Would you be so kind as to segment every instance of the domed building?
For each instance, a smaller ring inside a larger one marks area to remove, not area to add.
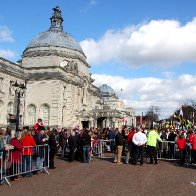
[[[32,40],[22,54],[22,59],[16,64],[0,57],[0,65],[1,69],[0,74],[0,108],[1,112],[0,119],[0,125],[3,126],[8,125],[10,121],[10,116],[14,116],[19,110],[19,125],[32,125],[36,122],[38,118],[42,118],[45,125],[52,127],[67,127],[79,125],[81,127],[92,127],[103,126],[103,120],[114,117],[120,119],[122,118],[122,113],[111,116],[103,112],[106,110],[106,105],[108,108],[114,108],[111,110],[118,110],[120,101],[112,88],[104,85],[99,88],[93,84],[94,80],[92,79],[89,70],[91,66],[87,63],[85,54],[80,46],[71,35],[63,30],[63,19],[60,8],[56,7],[50,19],[51,23],[48,30],[39,34],[34,38]],[[26,89],[24,95],[20,94],[20,98],[13,92],[18,85],[14,85],[16,80],[18,84],[25,84]],[[118,101],[118,106],[113,107]],[[20,101],[18,105],[18,97]]]
[[[103,84],[103,85],[99,87],[99,88],[101,92],[102,96],[106,97],[110,96],[114,96],[117,97],[115,92],[112,88],[105,84]]]
[[[90,111],[92,115],[96,120],[96,123],[98,127],[121,127],[122,125],[135,126],[136,124],[136,120],[133,108],[126,107],[126,105],[120,100],[119,100],[117,95],[113,89],[109,86],[105,84],[103,84],[103,85],[99,87],[101,95],[102,104],[102,108],[96,108]]]

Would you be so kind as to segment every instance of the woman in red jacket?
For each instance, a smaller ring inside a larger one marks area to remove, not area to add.
[[[178,147],[180,155],[181,164],[184,164],[185,163],[186,153],[186,141],[187,141],[184,137],[182,132],[181,136],[180,134],[179,137],[176,141],[176,143]]]
[[[191,164],[196,164],[196,135],[191,129],[189,137],[189,141],[191,145]]]
[[[11,162],[11,165],[9,170],[10,176],[11,174],[10,180],[13,181],[18,179],[18,174],[20,174],[20,165],[22,157],[22,151],[23,147],[21,143],[20,144],[21,134],[20,132],[16,132],[15,135],[15,137],[11,139],[10,143],[14,148],[15,149],[11,150],[9,157],[9,162]]]
[[[32,136],[31,131],[29,131],[25,133],[25,135],[22,140],[22,144],[24,148],[23,149],[22,169],[24,174],[24,177],[31,177],[32,175],[30,171],[32,170],[32,163],[33,147],[37,146],[36,145],[36,144],[33,137]]]

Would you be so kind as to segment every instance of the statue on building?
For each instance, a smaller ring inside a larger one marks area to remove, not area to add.
[[[72,60],[73,61],[68,62],[67,66],[67,70],[74,73],[78,73],[78,64],[76,63]]]

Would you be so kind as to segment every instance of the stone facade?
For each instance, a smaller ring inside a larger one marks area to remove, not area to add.
[[[120,120],[126,115],[128,124],[135,124],[135,119],[133,109],[127,109],[121,101],[116,97],[108,96],[107,101],[102,94],[100,89],[93,84],[93,80],[89,71],[90,66],[86,61],[86,57],[78,43],[67,33],[64,32],[62,24],[63,20],[60,9],[56,6],[54,13],[50,19],[51,23],[50,29],[34,38],[24,51],[21,60],[17,63],[13,63],[0,57],[0,126],[7,126],[9,123],[9,116],[16,114],[17,99],[14,90],[13,84],[16,80],[19,83],[25,83],[27,88],[24,95],[20,100],[20,125],[33,125],[38,118],[42,118],[45,125],[52,127],[66,127],[79,125],[80,127],[115,126],[120,126],[124,123]]]

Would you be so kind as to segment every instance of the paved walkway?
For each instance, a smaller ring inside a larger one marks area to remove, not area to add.
[[[10,187],[5,184],[0,187],[0,196],[74,196],[140,196],[155,196],[171,196],[196,196],[196,185],[191,184],[191,182],[196,182],[196,166],[192,167],[182,167],[176,164],[168,163],[170,162],[159,161],[159,165],[153,165],[147,164],[134,166],[125,164],[119,165],[112,163],[111,160],[102,159],[102,160],[96,158],[89,164],[85,164],[78,162],[69,163],[67,161],[56,159],[56,164],[57,168],[53,170],[49,170],[50,174],[43,174],[35,175],[30,178],[24,178],[20,177],[19,181],[11,182],[12,186]]]

